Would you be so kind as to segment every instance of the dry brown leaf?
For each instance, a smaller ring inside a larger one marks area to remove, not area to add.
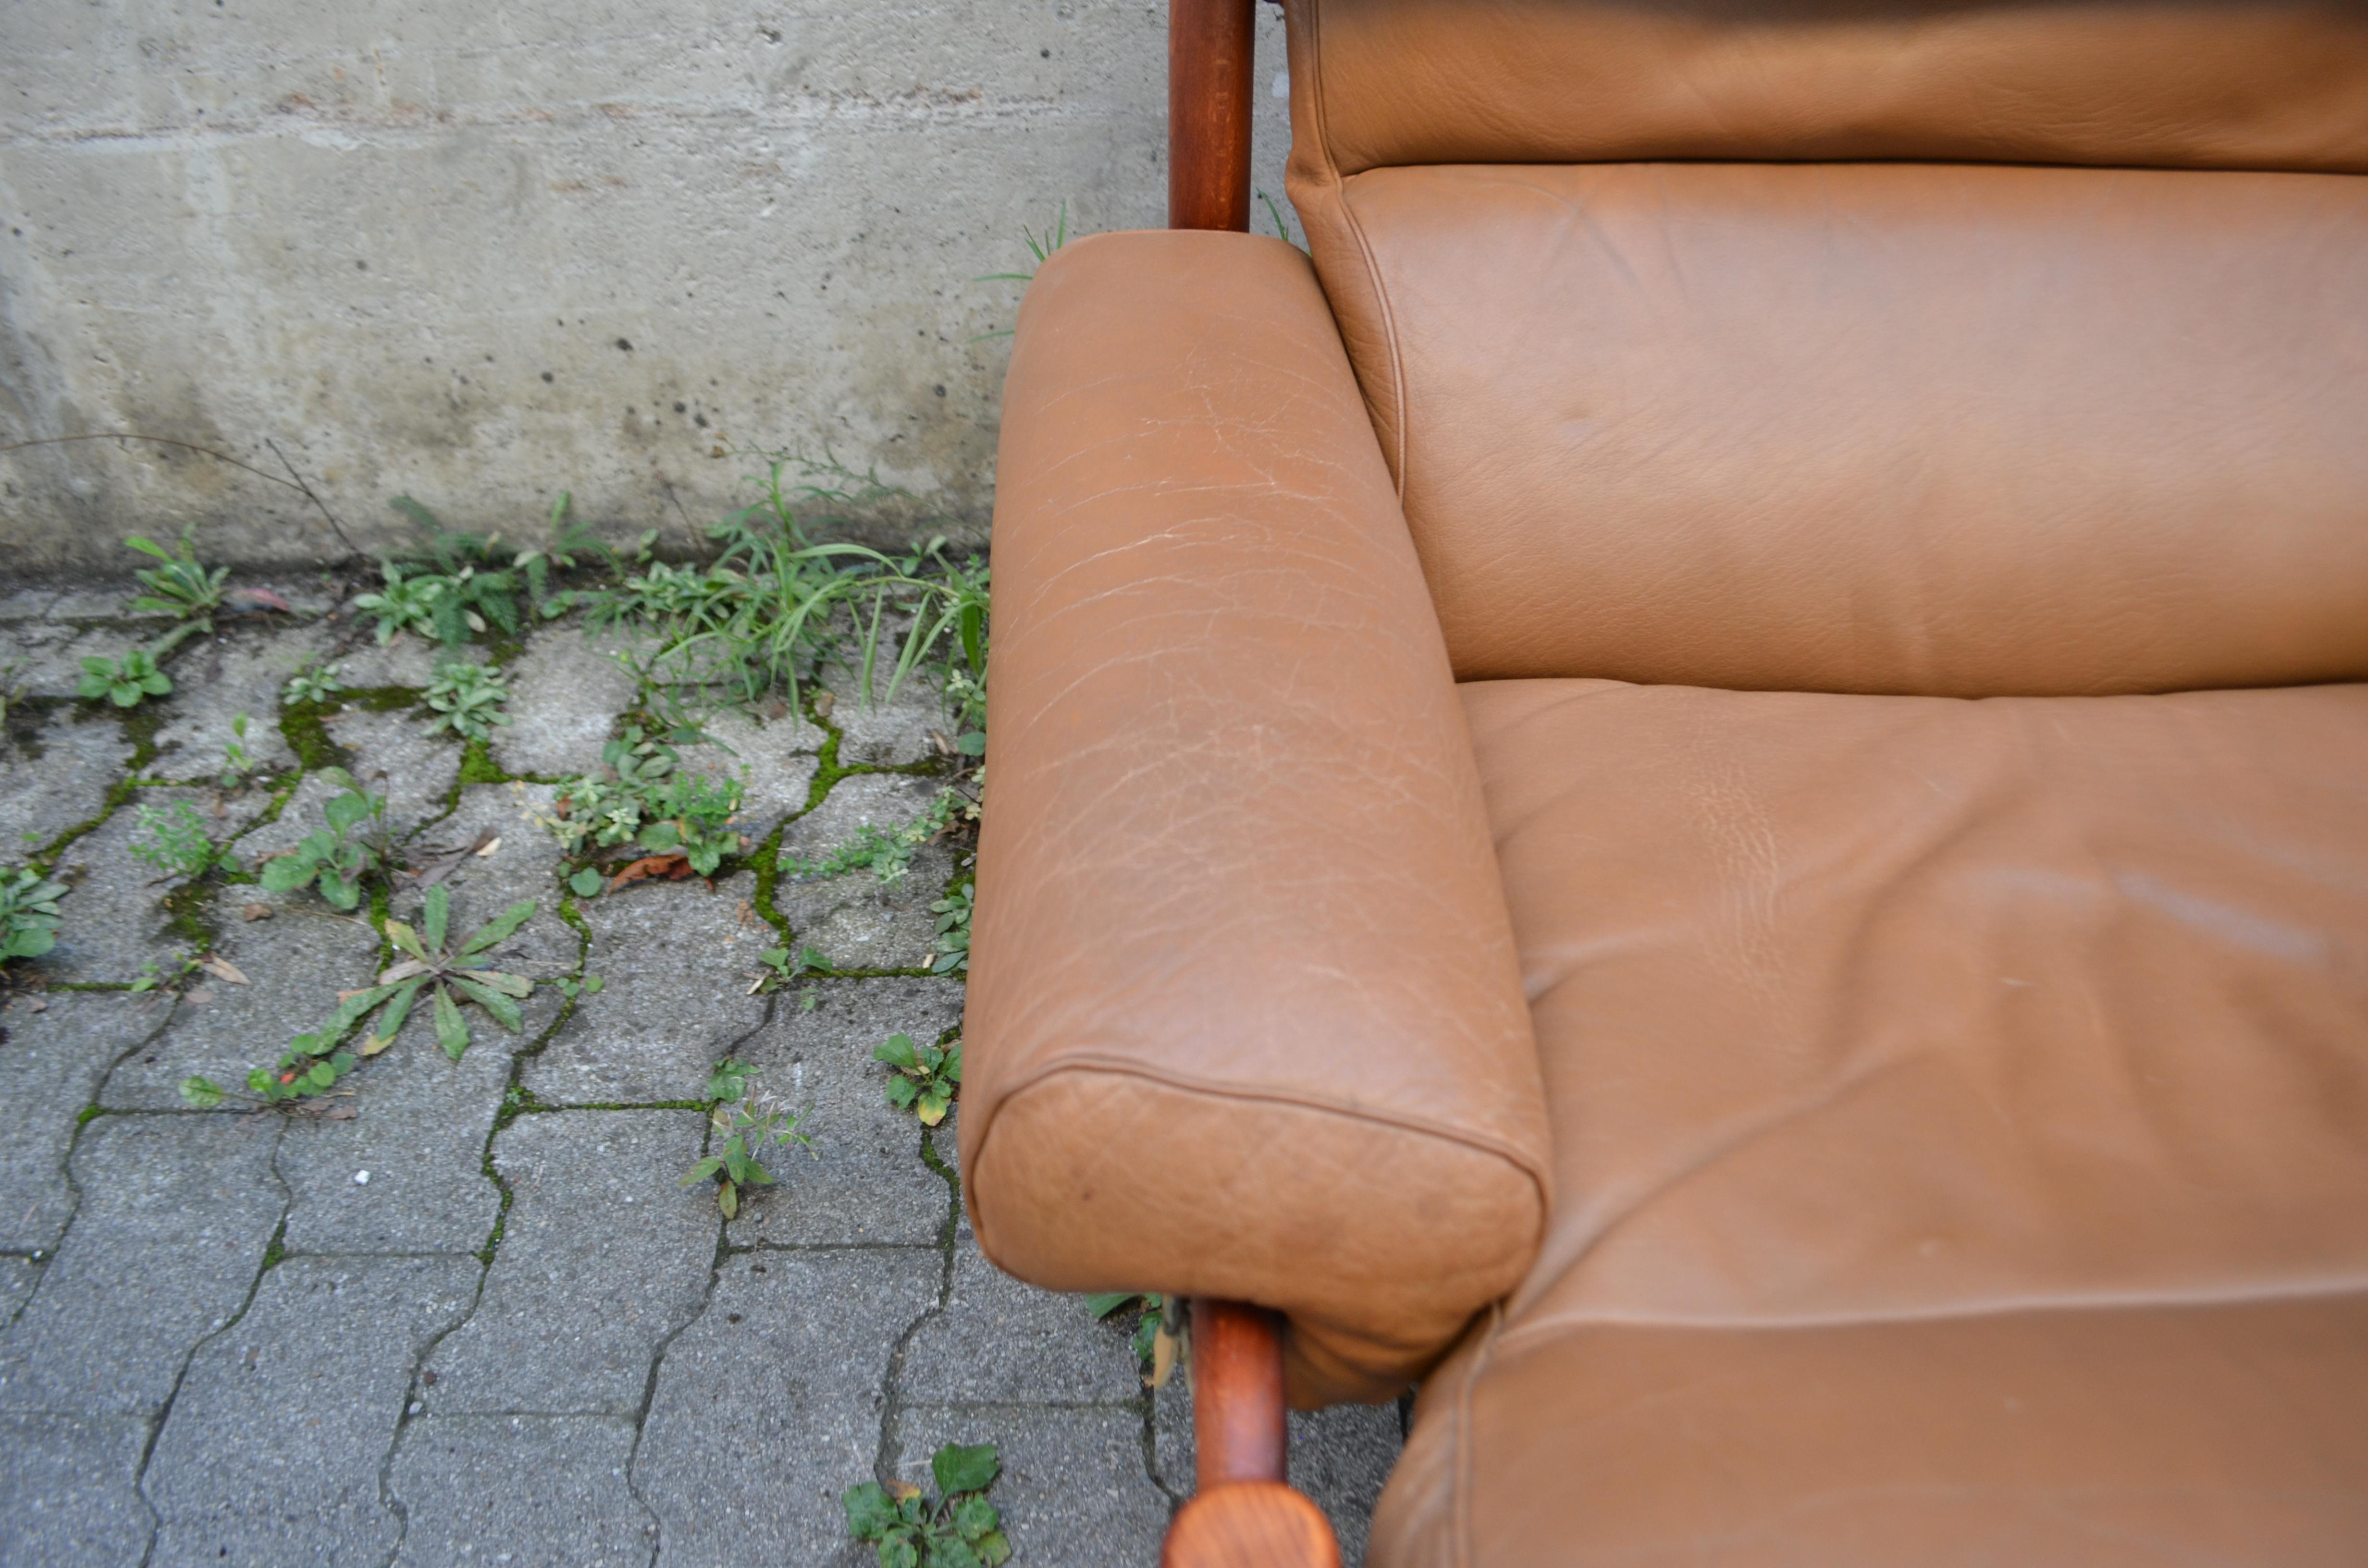
[[[688,858],[678,852],[642,858],[630,862],[618,871],[609,882],[609,891],[612,892],[632,882],[663,877],[668,880],[680,880],[691,874]]]
[[[490,858],[501,848],[502,839],[495,834],[483,839],[473,852],[479,858]]]
[[[248,978],[233,963],[213,954],[209,954],[199,961],[199,967],[229,983],[245,985],[250,983]]]
[[[241,912],[243,920],[250,922],[272,919],[276,913],[272,905],[262,902],[250,902],[244,905]]]

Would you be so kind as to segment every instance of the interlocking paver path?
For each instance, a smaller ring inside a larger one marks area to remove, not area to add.
[[[559,846],[530,821],[562,775],[591,771],[635,688],[599,637],[562,620],[504,650],[513,720],[473,767],[389,688],[424,686],[431,651],[412,638],[381,649],[322,585],[275,585],[299,613],[231,626],[178,652],[172,696],[125,715],[71,699],[81,655],[122,651],[157,628],[120,619],[127,590],[0,587],[0,690],[17,686],[0,754],[0,867],[49,852],[71,892],[56,951],[18,969],[0,1025],[0,1564],[858,1565],[836,1497],[866,1477],[923,1479],[937,1444],[993,1441],[1006,1467],[993,1492],[1022,1565],[1148,1563],[1191,1471],[1189,1395],[1145,1390],[1121,1323],[1002,1276],[979,1253],[957,1202],[952,1118],[932,1132],[887,1105],[870,1047],[894,1031],[931,1040],[961,1021],[962,983],[921,972],[953,857],[925,847],[905,880],[779,881],[768,924],[748,870],[563,903]],[[499,840],[449,878],[456,931],[532,897],[541,913],[501,949],[503,966],[543,981],[597,973],[605,986],[574,1003],[539,985],[517,1037],[483,1023],[460,1063],[437,1050],[423,1007],[395,1046],[345,1081],[349,1119],[186,1107],[176,1086],[192,1072],[234,1085],[368,980],[382,951],[376,932],[316,897],[233,884],[175,899],[131,853],[140,805],[188,800],[246,863],[312,831],[332,790],[279,733],[279,691],[289,674],[326,656],[376,695],[325,725],[356,776],[378,775],[410,851]],[[828,725],[728,713],[686,765],[749,773],[745,832],[814,856],[866,824],[906,821],[932,799],[932,693],[871,713],[841,684]],[[811,1113],[817,1146],[724,1223],[709,1189],[677,1186],[709,1136],[696,1100],[724,1055],[756,1064],[764,1086]],[[1331,1512],[1352,1563],[1400,1434],[1395,1408],[1294,1417],[1293,1477]],[[838,971],[803,989],[750,994],[760,951],[784,941],[822,948]],[[210,779],[239,711],[282,786],[221,795]],[[207,948],[248,977],[245,986],[199,973],[176,994],[122,987]],[[831,732],[847,773],[820,769]]]

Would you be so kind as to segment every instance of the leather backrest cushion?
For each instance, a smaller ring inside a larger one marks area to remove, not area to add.
[[[1964,695],[2123,692],[2368,677],[2368,180],[2357,176],[1956,165],[1678,165],[1382,168],[1301,194],[1322,274],[1395,469],[1459,678],[1579,676],[1716,686]]]
[[[1687,159],[1896,159],[2368,172],[2368,5],[2359,0],[1289,0],[1298,140],[1319,142],[1341,175],[1399,165]]]

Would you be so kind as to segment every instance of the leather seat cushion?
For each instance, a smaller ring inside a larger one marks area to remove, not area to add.
[[[1720,687],[1954,696],[2082,695],[2368,679],[2368,176],[1918,165],[1624,165],[1385,168],[1348,179],[1342,198],[1359,245],[1318,265],[1379,423],[1459,679],[1589,676]]]
[[[1509,681],[1463,687],[1540,1048],[1557,1162],[1547,1242],[1500,1324],[1429,1390],[1391,1528],[1411,1544],[1437,1521],[1440,1475],[1491,1476],[1470,1514],[1569,1534],[1561,1561],[1793,1562],[2152,1561],[2181,1531],[2227,1544],[2368,1546],[2368,687],[2351,685],[2123,697],[1977,699],[1732,691],[1595,681]],[[1615,1478],[1508,1496],[1520,1474]],[[1994,1517],[2005,1535],[1959,1534],[1960,1522]],[[1559,1458],[1549,1471],[1517,1457],[1542,1443]],[[1474,1562],[1543,1561],[1508,1547]]]

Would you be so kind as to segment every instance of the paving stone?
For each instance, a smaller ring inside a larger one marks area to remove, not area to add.
[[[888,1243],[935,1245],[948,1213],[949,1187],[920,1157],[921,1131],[914,1113],[888,1106],[884,1094],[889,1070],[870,1059],[871,1047],[897,1031],[930,1042],[962,1017],[962,988],[954,981],[889,978],[812,983],[813,1009],[805,1008],[803,989],[779,994],[772,1019],[734,1053],[758,1069],[758,1087],[809,1113],[805,1127],[815,1140],[812,1159],[797,1153],[774,1165],[780,1183],[747,1194],[730,1229],[734,1244]],[[934,1142],[951,1165],[954,1142],[942,1127]]]
[[[19,997],[0,1012],[0,1248],[40,1252],[55,1246],[74,1209],[74,1194],[66,1177],[65,1162],[81,1111],[89,1105],[115,1060],[155,1032],[166,1014],[163,1000],[113,994],[58,992],[39,999],[45,1005],[36,1012],[30,997]]]
[[[782,838],[782,850],[816,861],[853,838],[862,825],[894,828],[912,821],[930,806],[944,785],[939,779],[897,774],[859,774],[838,778],[821,805],[788,824]]]
[[[777,933],[747,906],[756,883],[746,873],[721,881],[712,892],[698,881],[632,888],[577,905],[592,934],[586,971],[602,976],[604,990],[586,996],[542,1052],[525,1064],[522,1082],[539,1096],[555,1104],[586,1104],[695,1099],[702,1095],[712,1067],[764,1022],[769,999],[746,994],[751,982],[765,971],[757,955],[775,945]]]
[[[397,1568],[638,1568],[652,1562],[659,1528],[628,1486],[626,1476],[636,1436],[632,1421],[615,1417],[529,1415],[485,1416],[431,1415],[409,1422],[392,1467],[390,1490],[404,1512],[406,1524]]]
[[[353,756],[348,771],[372,792],[387,796],[389,820],[399,835],[409,834],[443,812],[459,772],[462,744],[448,733],[430,735],[419,710],[410,709],[376,712],[350,706],[324,718],[324,724],[334,740]],[[302,829],[307,833],[321,825],[317,807]]]
[[[1364,1562],[1372,1511],[1403,1446],[1397,1405],[1343,1405],[1315,1412],[1294,1412],[1290,1418],[1289,1466],[1292,1482],[1320,1506],[1330,1519],[1341,1548],[1344,1568],[1358,1568]]]
[[[172,916],[162,902],[169,888],[155,882],[157,872],[131,855],[132,841],[146,835],[128,803],[92,832],[74,840],[62,854],[51,874],[72,889],[61,904],[62,922],[51,952],[27,964],[29,971],[57,981],[121,983],[138,979],[145,963],[163,964],[183,946],[168,928]],[[142,791],[153,800],[162,792]]]
[[[506,667],[512,724],[497,731],[491,745],[495,758],[507,771],[555,777],[598,773],[616,717],[632,706],[640,686],[635,675],[614,655],[632,651],[643,641],[616,628],[595,632],[577,624],[538,628],[522,653]]]
[[[1395,1403],[1380,1405],[1340,1405],[1315,1412],[1292,1412],[1290,1415],[1289,1480],[1321,1506],[1333,1526],[1346,1568],[1359,1568],[1364,1560],[1372,1510],[1403,1446],[1398,1408]],[[1180,1498],[1193,1492],[1195,1454],[1189,1379],[1180,1375],[1155,1395],[1157,1476]]]
[[[200,973],[186,990],[163,1030],[146,1049],[125,1058],[109,1075],[98,1097],[109,1108],[172,1109],[183,1105],[177,1085],[190,1074],[203,1075],[226,1089],[244,1094],[249,1071],[276,1064],[295,1035],[314,1031],[336,1011],[338,991],[370,983],[376,967],[378,937],[359,915],[342,915],[312,892],[271,895],[246,885],[218,891],[212,903],[216,952],[247,976],[249,984],[232,984]],[[278,911],[269,920],[246,922],[239,912],[247,902],[268,902]]]
[[[32,1300],[0,1341],[0,1410],[90,1415],[152,1415],[163,1407],[192,1347],[233,1318],[245,1301],[285,1201],[269,1165],[281,1129],[275,1119],[222,1114],[100,1118],[84,1130],[70,1162],[80,1201],[75,1219]]]
[[[23,1256],[0,1256],[0,1330],[12,1323],[39,1283],[43,1269],[40,1262]]]
[[[85,1418],[39,1415],[0,1415],[0,1568],[137,1568],[154,1534],[154,1517],[134,1484],[148,1431],[145,1420],[128,1417]]]
[[[345,1081],[354,1119],[290,1118],[276,1164],[290,1197],[284,1246],[296,1253],[473,1252],[484,1244],[499,1212],[500,1189],[482,1172],[483,1149],[508,1084],[510,1038],[488,1024],[476,1028],[477,1041],[458,1063],[446,1059],[425,1022],[406,1028],[398,1042]]]
[[[762,1568],[821,1559],[846,1538],[839,1493],[871,1474],[879,1441],[882,1385],[898,1336],[935,1301],[941,1264],[933,1248],[742,1254],[724,1260],[710,1306],[666,1352],[633,1470],[634,1487],[662,1522],[659,1562],[668,1568]]]
[[[932,961],[937,916],[928,905],[942,897],[955,868],[951,851],[940,846],[918,846],[904,876],[883,884],[870,870],[814,881],[781,879],[775,885],[775,907],[790,923],[795,948],[819,947],[837,968],[845,970],[924,969]]]
[[[249,625],[188,640],[176,653],[166,669],[176,685],[163,710],[165,720],[154,737],[159,753],[154,769],[174,778],[209,776],[220,770],[235,716],[244,711],[250,721],[243,746],[258,764],[274,768],[293,765],[295,757],[278,727],[279,696],[289,677],[327,652],[331,631],[318,623],[275,626]]]
[[[0,589],[0,623],[40,619],[63,596],[63,588],[54,585]]]
[[[695,1315],[708,1290],[717,1233],[713,1200],[706,1190],[679,1188],[677,1180],[700,1155],[704,1118],[699,1111],[572,1111],[522,1116],[495,1139],[495,1163],[515,1195],[478,1311],[429,1358],[436,1380],[423,1396],[429,1412],[638,1415],[643,1406],[652,1360],[666,1339]]]
[[[818,763],[815,754],[825,736],[823,731],[784,708],[780,717],[767,721],[732,708],[704,717],[700,723],[713,743],[681,748],[679,766],[686,770],[740,780],[745,789],[739,815],[744,832],[753,838],[764,838],[784,816],[805,808]]]
[[[128,631],[85,629],[47,620],[20,619],[9,622],[0,637],[0,671],[6,671],[7,685],[35,698],[74,699],[83,673],[79,659],[87,655],[119,656],[139,641]]]
[[[930,1488],[929,1458],[942,1443],[994,1443],[1003,1468],[987,1498],[998,1508],[1017,1561],[1032,1568],[1120,1568],[1156,1565],[1170,1512],[1168,1500],[1144,1471],[1142,1417],[1133,1408],[1085,1409],[1012,1405],[948,1410],[915,1405],[901,1413],[895,1469],[898,1479]]]
[[[490,656],[484,645],[471,644],[447,653],[434,641],[408,631],[383,644],[376,640],[374,620],[365,612],[355,611],[349,606],[340,610],[335,624],[340,631],[337,647],[332,656],[339,667],[339,678],[347,688],[369,689],[393,687],[425,687],[440,660],[457,657],[473,663],[485,663]],[[368,591],[375,591],[378,585],[374,581]]]
[[[233,1332],[213,1338],[193,1358],[150,1460],[142,1486],[160,1522],[153,1564],[240,1562],[378,1563],[387,1560],[402,1524],[380,1499],[380,1470],[393,1444],[416,1363],[432,1336],[460,1320],[474,1297],[480,1271],[474,1258],[290,1258],[265,1275],[252,1305]]]
[[[952,1294],[944,1309],[916,1334],[906,1352],[898,1391],[903,1398],[920,1403],[1133,1403],[1143,1396],[1141,1374],[1129,1340],[1131,1324],[1096,1322],[1080,1296],[1043,1291],[1006,1275],[984,1256],[966,1223],[957,1232]]]
[[[100,815],[109,790],[127,771],[134,748],[112,717],[89,717],[73,708],[54,711],[18,729],[12,718],[10,736],[0,742],[0,863],[15,863],[26,849],[47,846],[67,829]],[[5,660],[0,660],[0,687],[6,687]]]
[[[853,671],[835,666],[825,672],[822,683],[834,698],[830,720],[841,730],[840,764],[897,766],[929,760],[940,756],[931,732],[952,737],[954,725],[946,714],[939,686],[928,673],[918,671],[898,688],[893,700],[882,701],[894,670],[895,653],[884,633],[874,666],[872,703],[861,701],[860,681]]]

